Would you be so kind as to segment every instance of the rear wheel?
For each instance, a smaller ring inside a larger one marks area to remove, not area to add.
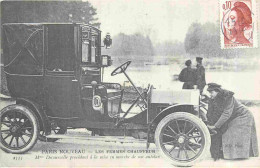
[[[26,107],[25,106],[17,105],[10,105],[1,110],[0,115],[1,124],[0,131],[0,146],[4,151],[12,153],[24,153],[31,149],[35,144],[37,141],[39,130],[39,125],[36,117],[32,111]]]
[[[170,160],[173,165],[178,166],[190,166],[194,165],[197,161],[201,160],[209,150],[211,142],[210,134],[205,124],[197,117],[193,115],[186,112],[178,112],[169,115],[162,119],[158,125],[155,132],[155,141],[156,145],[159,149],[163,156]]]

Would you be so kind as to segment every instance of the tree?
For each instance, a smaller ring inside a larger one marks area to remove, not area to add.
[[[184,54],[185,52],[184,48],[184,44],[182,42],[178,41],[173,41],[175,42],[169,41],[165,41],[167,42],[164,42],[157,44],[155,48],[156,48],[156,54],[162,56],[179,56]]]
[[[191,53],[192,54],[196,53],[200,53],[200,49],[199,51],[200,45],[200,41],[202,40],[201,37],[203,33],[202,32],[202,25],[198,23],[193,23],[189,28],[185,38],[184,45],[185,43],[185,49],[187,53]]]
[[[64,23],[68,22],[79,23],[77,22],[84,23],[88,23],[97,27],[101,26],[96,17],[96,10],[89,2],[71,1],[13,1],[3,1],[1,4],[1,15],[2,23],[28,23],[51,22]]]
[[[144,61],[148,61],[153,59],[152,57],[154,54],[154,48],[152,44],[152,42],[148,36],[145,37],[139,33],[138,33],[131,35],[127,35],[123,33],[121,33],[119,34],[113,38],[113,46],[110,50],[110,54],[116,57],[120,60],[135,59],[135,60]]]
[[[152,43],[149,37],[145,37],[142,35],[138,33],[131,35],[126,35],[122,33],[119,34],[119,35],[115,37],[113,41],[114,41],[113,47],[112,51],[113,50],[115,55],[127,55],[146,56],[150,56],[154,55],[154,51]]]
[[[188,53],[192,55],[199,55],[211,57],[224,57],[228,58],[245,54],[245,50],[240,50],[239,52],[236,50],[222,50],[220,47],[220,41],[219,28],[216,24],[207,22],[207,23],[203,24],[195,23],[191,24],[186,34],[185,41],[184,40],[185,49],[186,53]]]

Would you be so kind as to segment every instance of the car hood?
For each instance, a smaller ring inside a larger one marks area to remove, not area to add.
[[[151,103],[156,103],[179,104],[186,104],[195,105],[199,105],[199,100],[200,94],[199,90],[194,90],[196,89],[190,90],[161,90],[153,89],[151,93]]]

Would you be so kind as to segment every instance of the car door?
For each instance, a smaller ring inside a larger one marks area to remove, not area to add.
[[[46,44],[45,42],[47,48],[45,52],[45,69],[44,84],[45,102],[47,111],[46,112],[49,117],[59,118],[64,119],[81,118],[83,117],[81,109],[80,92],[80,85],[78,80],[76,76],[76,54],[75,50],[77,49],[74,38],[75,35],[74,26],[69,24],[60,24],[58,25],[48,25],[46,31]]]

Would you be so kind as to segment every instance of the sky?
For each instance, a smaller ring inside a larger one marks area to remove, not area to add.
[[[104,34],[108,32],[112,35],[112,37],[119,33],[132,34],[139,32],[145,35],[149,35],[152,40],[156,42],[171,41],[184,41],[187,31],[189,27],[193,22],[197,22],[202,23],[211,22],[218,23],[218,1],[200,0],[88,0],[97,10],[97,16],[102,24],[100,28]]]

